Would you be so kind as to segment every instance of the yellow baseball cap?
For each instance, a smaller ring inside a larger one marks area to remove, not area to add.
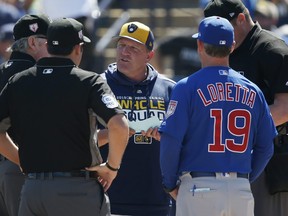
[[[117,39],[122,38],[122,37],[130,39],[142,44],[146,45],[146,47],[150,50],[154,49],[153,48],[154,42],[154,36],[150,28],[142,23],[138,22],[128,22],[130,23],[125,23],[121,28],[119,35],[115,37]]]

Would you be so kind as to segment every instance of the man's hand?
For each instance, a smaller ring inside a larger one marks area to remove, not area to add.
[[[130,128],[129,129],[129,138],[135,134],[136,132],[134,129]]]
[[[152,127],[150,128],[146,131],[142,130],[141,133],[142,135],[147,137],[151,137],[158,141],[160,141],[161,135],[158,131],[158,127]]]
[[[169,192],[170,196],[176,201],[178,193],[179,187],[180,186],[176,187],[173,191]]]
[[[111,185],[113,181],[117,175],[118,172],[117,171],[113,171],[106,166],[106,163],[99,164],[101,165],[86,168],[86,170],[91,171],[95,171],[97,172],[99,177],[98,176],[98,181],[100,182],[103,187],[105,192],[108,190]]]

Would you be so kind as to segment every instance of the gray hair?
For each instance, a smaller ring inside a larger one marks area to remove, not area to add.
[[[26,37],[24,38],[22,38],[14,42],[10,48],[8,49],[11,51],[17,51],[25,53],[27,52],[28,44],[28,38]]]

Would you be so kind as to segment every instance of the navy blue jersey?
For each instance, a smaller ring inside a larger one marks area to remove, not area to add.
[[[169,209],[170,197],[164,191],[162,187],[162,180],[159,161],[159,156],[160,152],[159,141],[149,138],[143,137],[140,133],[136,133],[134,136],[130,137],[127,147],[124,154],[119,172],[108,191],[111,204],[111,212],[115,214],[136,215],[158,215],[166,215]],[[140,121],[150,116],[157,116],[159,120],[163,120],[165,115],[165,111],[168,106],[169,101],[169,97],[175,82],[158,73],[151,65],[147,65],[149,72],[147,78],[143,81],[139,83],[134,83],[117,70],[116,64],[111,64],[105,74],[108,83],[125,113],[129,121]],[[101,150],[104,161],[105,156],[108,146],[104,146]]]
[[[175,185],[179,175],[184,172],[189,171],[220,172],[229,172],[250,173],[250,180],[254,180],[264,168],[271,156],[273,151],[272,141],[277,133],[267,104],[263,95],[260,89],[246,78],[230,68],[229,67],[207,67],[188,77],[183,79],[177,84],[173,90],[166,118],[159,129],[162,133],[161,140],[161,153],[160,157],[162,170],[164,178],[164,184],[172,189]]]

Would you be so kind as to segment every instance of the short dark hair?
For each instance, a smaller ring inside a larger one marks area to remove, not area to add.
[[[219,58],[224,57],[229,56],[229,55],[231,52],[232,47],[222,46],[212,45],[210,44],[204,43],[204,47],[205,51],[209,56],[216,57],[221,57]]]
[[[48,44],[47,49],[48,53],[54,55],[60,55],[65,56],[71,54],[72,50],[73,52],[74,44],[73,46],[65,47],[57,47],[49,46]]]

